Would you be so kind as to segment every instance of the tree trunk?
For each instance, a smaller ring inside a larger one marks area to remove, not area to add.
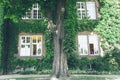
[[[68,77],[68,70],[67,59],[66,55],[63,50],[64,42],[64,14],[65,16],[64,7],[65,7],[64,4],[65,1],[63,0],[59,0],[57,8],[57,17],[56,28],[54,34],[54,55],[53,68],[52,77],[57,78],[61,78]]]
[[[8,36],[7,36],[9,33],[8,34],[9,30],[8,32],[10,24],[10,19],[6,19],[4,22],[4,24],[3,31],[4,29],[3,35],[4,39],[3,37],[3,43],[4,47],[3,45],[2,59],[2,65],[3,71],[3,75],[5,75],[9,73],[8,68],[9,70],[8,63],[9,62],[8,59],[9,56],[8,56],[9,42],[6,40],[8,40]]]

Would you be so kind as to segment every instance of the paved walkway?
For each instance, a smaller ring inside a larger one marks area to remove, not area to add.
[[[11,79],[16,78],[38,78],[45,79],[50,77],[48,73],[48,75],[23,75],[15,74],[13,75],[0,75],[0,80],[6,79],[10,78],[8,79],[13,78]],[[71,77],[75,77],[86,76],[99,77],[113,78],[115,78],[115,80],[120,80],[120,75],[85,75],[77,74],[73,74],[75,75],[71,75]]]

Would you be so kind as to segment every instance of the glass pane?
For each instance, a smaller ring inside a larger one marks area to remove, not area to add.
[[[27,37],[26,39],[26,43],[30,43],[30,37]]]
[[[42,40],[41,36],[38,36],[38,43],[41,42],[41,38]]]
[[[79,35],[78,38],[78,46],[79,44],[78,49],[79,54],[86,55],[88,54],[88,43],[87,36],[85,35]]]
[[[91,51],[93,49],[94,50],[94,54],[99,54],[99,47],[100,47],[98,43],[98,37],[95,35],[89,35],[89,43],[90,45],[89,46]]]
[[[87,10],[87,17],[91,19],[96,19],[96,7],[95,2],[86,2]]]
[[[42,54],[41,53],[41,49],[39,47],[38,51],[38,55]]]
[[[36,55],[37,53],[36,48],[37,50],[37,45],[35,43],[33,46],[33,55]]]
[[[22,37],[22,43],[25,43],[25,37]]]
[[[25,45],[21,45],[21,48],[25,48]]]
[[[86,14],[86,13],[83,9],[82,14],[82,18],[85,18]]]
[[[41,17],[41,13],[39,9],[38,11],[38,17],[40,20]]]
[[[29,47],[30,49],[30,45],[26,45],[28,49]]]
[[[32,36],[32,42],[35,43],[36,43],[36,36]]]
[[[93,44],[89,44],[90,54],[94,54],[94,45]]]
[[[85,3],[82,2],[81,4],[81,8],[84,9],[85,9]]]
[[[38,4],[33,4],[33,8],[37,8],[38,6]]]
[[[37,18],[37,10],[33,10],[33,18]]]
[[[77,8],[80,8],[80,3],[75,4],[77,5]]]
[[[77,13],[78,14],[78,18],[81,18],[81,11],[79,9]]]

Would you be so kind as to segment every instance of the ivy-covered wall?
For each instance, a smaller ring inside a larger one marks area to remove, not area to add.
[[[69,0],[67,5],[66,8],[66,13],[64,26],[65,28],[65,35],[64,46],[64,50],[67,55],[69,69],[83,69],[83,70],[87,69],[87,65],[90,64],[92,64],[94,70],[118,70],[118,64],[120,64],[119,61],[115,61],[118,60],[120,60],[115,58],[112,53],[112,49],[114,52],[114,53],[118,53],[119,52],[115,52],[114,49],[116,46],[116,45],[120,46],[120,23],[120,5],[119,0],[114,1],[104,0],[100,0],[100,8],[99,6],[101,18],[99,18],[96,20],[89,20],[87,19],[77,20],[76,7],[76,1],[85,1],[83,0]],[[48,30],[47,29],[47,20],[43,19],[45,20],[29,21],[21,21],[18,23],[14,23],[10,21],[9,20],[9,26],[6,25],[8,22],[4,22],[4,27],[6,27],[6,39],[5,37],[6,42],[4,46],[7,46],[7,52],[4,54],[3,59],[3,61],[6,61],[6,65],[1,66],[6,69],[3,69],[8,72],[14,71],[16,69],[23,69],[23,72],[27,68],[36,67],[34,68],[38,71],[44,69],[50,69],[52,68],[53,54],[53,45],[52,38],[53,40],[52,31]],[[16,57],[16,56],[18,53],[18,41],[19,33],[22,33],[20,32],[33,33],[43,33],[44,35],[44,37],[45,43],[44,43],[46,51],[45,53],[45,57],[42,59],[29,58],[25,58],[21,59]],[[102,39],[102,47],[105,53],[110,53],[103,57],[99,57],[95,59],[90,60],[86,58],[80,58],[78,57],[77,48],[77,42],[76,37],[79,32],[83,32],[84,31],[94,31],[101,35]],[[5,59],[4,58],[7,58],[7,60]],[[0,14],[1,16],[1,12]],[[1,25],[1,21],[0,23]],[[0,49],[1,51],[1,47]]]
[[[3,8],[4,7],[0,6],[0,75],[2,71],[2,58],[1,60],[2,55],[2,51],[3,49],[2,45],[3,39],[3,34],[2,36],[3,32]]]
[[[37,20],[35,21],[20,21],[19,23],[15,23],[11,22],[10,23],[9,27],[7,27],[7,44],[5,45],[8,45],[7,52],[4,58],[8,57],[7,58],[9,59],[5,62],[8,63],[4,66],[6,69],[7,69],[7,73],[14,71],[15,69],[19,70],[17,69],[24,71],[27,69],[25,68],[29,68],[34,67],[36,71],[37,69],[38,71],[44,69],[50,69],[52,68],[52,64],[51,64],[53,57],[53,44],[51,43],[52,41],[52,35],[51,37],[52,33],[48,30],[46,28],[47,24],[47,20]],[[33,58],[18,58],[18,42],[19,34],[22,32],[28,33],[32,33],[36,34],[39,33],[43,33],[43,38],[44,36],[45,43],[43,43],[45,47],[47,50],[45,52],[45,57],[41,59]],[[6,66],[7,64],[7,67],[5,67]],[[4,26],[6,26],[5,24]]]
[[[118,49],[120,46],[120,25],[119,21],[120,11],[120,5],[119,0],[116,1],[100,0],[99,5],[100,5],[98,10],[101,16],[102,17],[99,17],[95,20],[91,20],[87,19],[77,20],[76,9],[76,1],[85,1],[83,0],[71,0],[66,7],[67,7],[66,15],[65,26],[66,33],[65,38],[65,52],[67,53],[68,57],[68,64],[70,69],[74,69],[79,67],[80,68],[87,69],[87,65],[92,64],[93,69],[96,70],[117,70],[118,68],[118,64],[120,64],[120,63],[117,63],[117,60],[119,60],[114,58],[116,57],[112,56],[117,53],[118,55],[119,53],[119,51],[114,52],[116,51],[114,50],[117,46]],[[76,37],[79,32],[83,32],[84,31],[97,32],[101,37],[102,44],[101,45],[104,51],[104,54],[107,54],[103,57],[102,57],[95,59],[91,59],[91,60],[84,58],[78,59],[80,58],[75,55],[79,55],[77,53],[77,46]],[[101,66],[102,67],[98,68],[100,64]]]

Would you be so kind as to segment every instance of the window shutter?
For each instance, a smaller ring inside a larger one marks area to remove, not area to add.
[[[87,10],[87,17],[91,19],[96,19],[96,13],[95,2],[86,2]]]
[[[88,43],[87,36],[85,35],[78,35],[78,53],[81,55],[88,55]]]

